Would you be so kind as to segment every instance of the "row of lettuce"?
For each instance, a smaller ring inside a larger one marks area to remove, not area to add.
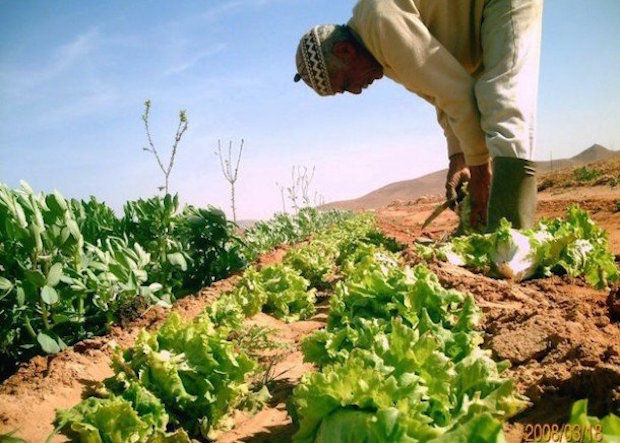
[[[298,442],[342,441],[489,441],[502,441],[502,422],[525,407],[526,399],[516,393],[511,380],[501,376],[506,364],[494,362],[480,347],[482,340],[476,329],[479,313],[471,296],[442,288],[435,275],[422,265],[413,268],[403,265],[396,244],[382,236],[369,216],[321,215],[313,211],[303,211],[295,218],[281,216],[248,232],[243,243],[231,236],[226,251],[238,250],[244,263],[259,251],[315,233],[309,243],[288,251],[282,264],[247,269],[233,291],[222,296],[192,322],[172,313],[158,332],[143,331],[133,347],[118,351],[113,360],[114,376],[108,379],[97,393],[71,409],[57,412],[56,429],[79,441],[126,442],[186,442],[192,437],[210,439],[232,426],[232,412],[236,409],[257,410],[268,398],[264,352],[276,348],[267,329],[245,324],[244,320],[262,311],[289,322],[307,318],[314,313],[317,291],[327,290],[332,293],[326,329],[308,336],[301,345],[306,360],[317,365],[319,372],[306,375],[293,394],[290,413],[300,428],[294,438]],[[128,242],[128,235],[108,235],[107,240]],[[594,421],[581,408],[580,419]],[[83,244],[102,249],[103,242],[89,243]],[[618,424],[613,415],[605,423]]]
[[[313,314],[316,289],[332,290],[326,330],[309,335],[302,343],[305,360],[317,364],[319,372],[306,375],[291,397],[291,413],[300,428],[293,439],[298,442],[345,441],[467,441],[475,436],[480,441],[498,441],[503,421],[525,407],[525,399],[515,392],[512,380],[500,376],[506,365],[496,363],[479,346],[483,339],[475,329],[480,315],[471,296],[442,288],[435,275],[422,265],[412,269],[402,264],[394,243],[385,240],[375,229],[371,217],[356,217],[313,237],[312,242],[287,252],[283,263],[246,271],[234,290],[222,296],[193,321],[185,321],[173,313],[161,329],[154,333],[142,332],[134,346],[116,355],[113,367],[115,375],[106,381],[100,398],[91,397],[73,408],[57,412],[57,429],[80,441],[188,441],[189,437],[212,439],[231,426],[231,412],[236,408],[257,408],[267,395],[260,382],[261,364],[243,338],[253,334],[242,320],[263,311],[288,321],[306,318]]]
[[[574,277],[582,276],[592,286],[599,289],[607,288],[620,280],[620,273],[615,263],[615,257],[610,251],[607,233],[594,222],[588,213],[577,206],[567,208],[565,218],[541,219],[533,229],[521,230],[513,229],[509,222],[503,220],[499,228],[493,233],[485,234],[470,232],[466,235],[454,237],[448,242],[430,245],[418,244],[417,251],[425,260],[435,257],[459,266],[465,266],[495,277],[506,278],[519,281],[537,277],[546,277],[553,274]]]
[[[306,376],[294,390],[292,411],[299,424],[295,442],[323,442],[364,441],[368,442],[465,441],[495,442],[502,438],[502,422],[526,407],[526,399],[515,392],[513,380],[501,376],[508,364],[495,362],[488,351],[481,350],[482,337],[476,329],[480,315],[472,296],[443,288],[435,275],[422,265],[412,268],[403,264],[400,255],[381,246],[357,242],[339,249],[334,259],[339,263],[342,279],[336,284],[330,303],[326,329],[313,333],[302,341],[302,348],[306,360],[315,364],[320,370]]]
[[[65,199],[60,193],[35,193],[25,182],[19,190],[0,185],[0,375],[5,376],[14,370],[16,363],[37,354],[54,353],[80,340],[104,333],[110,325],[136,315],[149,305],[156,304],[166,306],[181,297],[243,268],[260,254],[282,243],[293,243],[348,216],[342,212],[322,212],[309,208],[303,209],[296,215],[279,214],[269,221],[257,223],[240,236],[237,227],[227,220],[223,212],[212,207],[202,208],[187,206],[181,209],[176,195],[126,202],[121,217],[116,216],[111,208],[93,198],[83,201]]]

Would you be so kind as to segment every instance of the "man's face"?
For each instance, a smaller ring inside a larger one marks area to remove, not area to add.
[[[383,77],[383,68],[366,49],[354,42],[340,42],[334,48],[334,56],[339,60],[330,67],[330,82],[335,93],[340,93],[349,92],[355,94],[360,94],[366,88],[376,80]]]

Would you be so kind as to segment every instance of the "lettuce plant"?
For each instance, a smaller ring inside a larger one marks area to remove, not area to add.
[[[592,221],[587,212],[573,206],[568,209],[564,219],[541,220],[533,230],[514,230],[506,220],[502,221],[497,231],[489,234],[473,234],[454,238],[448,243],[432,247],[418,246],[418,251],[427,259],[434,255],[457,265],[475,268],[491,275],[512,279],[518,281],[555,274],[566,274],[572,277],[583,276],[589,284],[597,288],[605,288],[620,279],[620,274],[614,262],[614,256],[610,251],[606,233]]]

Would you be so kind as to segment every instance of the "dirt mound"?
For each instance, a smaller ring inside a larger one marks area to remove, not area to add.
[[[579,167],[571,167],[548,173],[539,176],[538,183],[538,187],[539,191],[550,189],[572,188],[584,186],[592,186],[607,185],[611,187],[620,187],[620,156],[614,158],[585,164]]]
[[[592,412],[620,411],[620,343],[617,339],[620,335],[620,324],[611,321],[606,301],[607,293],[592,289],[579,281],[554,277],[517,284],[501,280],[494,280],[445,263],[436,263],[433,268],[443,284],[473,294],[484,315],[482,326],[485,336],[485,346],[492,350],[495,358],[510,361],[512,366],[507,373],[514,378],[520,391],[530,398],[537,412],[527,411],[516,423],[528,422],[537,418],[541,408],[548,421],[550,412],[554,413],[556,422],[566,419],[569,408],[574,399],[590,397]],[[545,404],[564,402],[565,407],[560,409],[555,406],[550,410],[545,410]]]

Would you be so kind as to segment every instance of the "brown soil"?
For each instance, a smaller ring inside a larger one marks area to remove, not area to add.
[[[444,285],[473,293],[483,313],[481,325],[487,346],[496,358],[509,360],[513,365],[507,372],[515,379],[518,390],[530,398],[532,406],[505,426],[509,443],[521,441],[524,424],[529,423],[558,423],[565,420],[573,400],[589,397],[592,411],[599,414],[620,409],[620,323],[611,319],[618,308],[618,294],[591,289],[581,281],[559,277],[536,280],[520,284],[491,279],[445,263],[430,263]],[[0,433],[19,429],[18,435],[32,442],[42,442],[51,431],[55,408],[67,408],[77,403],[86,387],[111,375],[109,365],[112,342],[129,347],[140,328],[157,328],[170,311],[152,307],[140,318],[121,328],[117,327],[107,336],[83,342],[53,357],[33,359],[0,386]],[[303,335],[322,326],[325,318],[325,300],[315,317],[307,321],[286,324],[262,313],[248,321],[277,329],[276,339],[291,344],[295,349],[273,369],[278,375],[271,385],[273,397],[265,409],[254,415],[240,412],[235,415],[235,427],[217,438],[221,442],[260,442],[289,441],[294,429],[285,407],[290,392],[305,372],[312,370],[310,365],[304,364],[298,344]],[[620,254],[620,214],[614,212],[620,191],[606,186],[592,188],[550,189],[540,195],[538,215],[548,217],[561,216],[569,203],[577,203],[592,211],[594,219],[609,232],[613,253]],[[441,198],[423,198],[413,202],[397,202],[377,211],[382,230],[406,244],[421,236],[440,239],[455,228],[458,219],[449,211],[445,211],[424,233],[420,226]],[[231,288],[238,277],[231,277],[175,304],[173,308],[191,319],[221,293]],[[284,250],[279,250],[262,259],[262,264],[281,260]],[[418,262],[415,253],[410,247],[404,256],[412,263]]]
[[[295,433],[295,428],[286,410],[286,403],[291,394],[293,389],[299,382],[304,373],[313,370],[313,365],[303,362],[303,355],[299,347],[301,338],[315,330],[324,327],[325,323],[327,306],[326,299],[319,306],[318,313],[312,319],[287,324],[272,317],[261,313],[250,320],[259,325],[277,329],[275,339],[293,346],[293,350],[285,359],[274,366],[273,373],[277,375],[274,380],[269,386],[272,397],[268,404],[254,416],[240,411],[235,418],[235,424],[232,430],[217,437],[217,443],[251,442],[255,443],[262,442],[290,441],[291,437]]]

